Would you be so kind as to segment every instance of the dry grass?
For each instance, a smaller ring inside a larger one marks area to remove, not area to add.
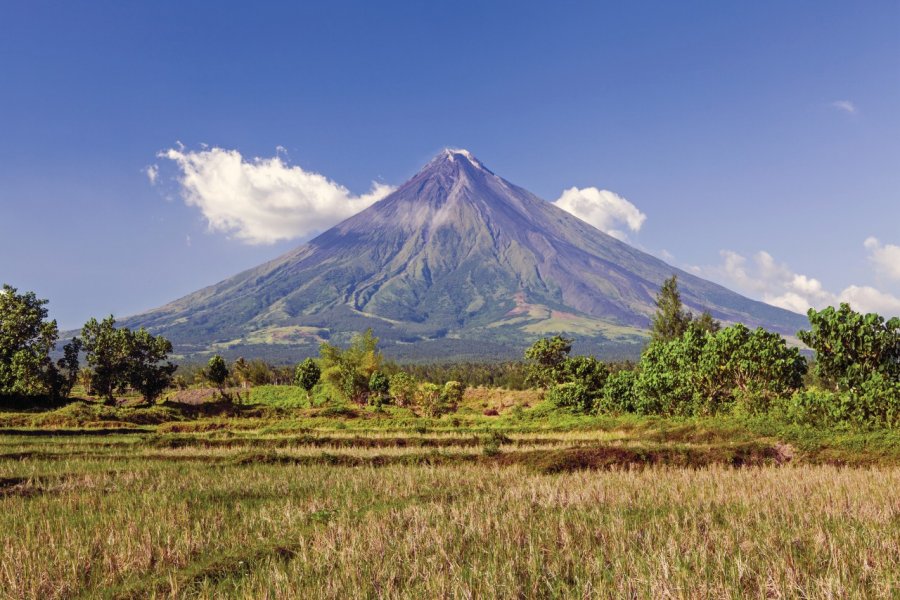
[[[610,434],[510,435],[497,455],[487,455],[466,435],[410,435],[404,447],[397,436],[322,434],[315,438],[217,431],[197,436],[124,435],[53,437],[0,437],[0,598],[134,597],[269,598],[582,598],[896,598],[900,582],[900,468],[855,469],[819,466],[731,468],[725,459],[736,445],[717,446],[714,440],[686,440],[682,452],[715,459],[686,468],[653,465],[679,447]],[[634,451],[644,462],[623,470],[619,463],[569,464],[572,457],[610,451]],[[565,469],[536,468],[555,455]],[[422,440],[441,440],[440,447],[428,447]]]

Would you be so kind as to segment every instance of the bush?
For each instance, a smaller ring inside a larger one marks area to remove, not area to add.
[[[465,386],[458,381],[448,381],[444,386],[441,395],[441,401],[443,406],[450,412],[455,412],[462,400],[465,392]]]
[[[879,315],[872,313],[863,315],[852,310],[848,304],[841,304],[838,310],[830,306],[822,311],[809,310],[808,315],[812,330],[798,332],[798,338],[816,352],[816,374],[823,380],[835,385],[836,389],[857,391],[861,389],[869,378],[877,374],[894,381],[900,379],[900,318],[894,318],[887,321]]]
[[[636,405],[635,384],[639,374],[635,371],[629,370],[622,370],[609,375],[596,406],[597,412],[604,413],[631,413],[636,411]]]
[[[389,392],[397,406],[407,406],[411,404],[415,401],[418,384],[414,377],[404,372],[399,372],[390,377],[389,384]]]
[[[841,425],[867,428],[880,427],[895,428],[900,427],[900,383],[877,374],[864,381],[858,391],[846,391],[838,392],[818,390],[806,390],[797,392],[785,403],[784,410],[786,416],[791,422],[813,426],[830,426]]]
[[[438,385],[431,383],[423,383],[419,388],[416,397],[418,406],[421,407],[425,415],[431,417],[437,417],[442,413],[441,396],[442,389]]]
[[[567,408],[577,412],[587,413],[591,411],[593,407],[595,398],[595,394],[590,391],[584,383],[580,382],[565,382],[553,386],[548,393],[548,400],[556,406],[562,408]]]
[[[635,411],[642,414],[689,415],[705,412],[704,407],[698,407],[694,397],[698,387],[696,380],[696,368],[706,341],[706,333],[689,328],[682,337],[671,341],[656,341],[650,343],[642,356],[640,372],[635,381]]]

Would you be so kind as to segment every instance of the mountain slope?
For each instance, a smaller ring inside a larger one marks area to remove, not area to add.
[[[171,338],[184,353],[231,350],[298,355],[313,350],[318,341],[372,327],[393,354],[407,357],[514,356],[537,335],[561,331],[570,332],[597,352],[641,342],[654,310],[654,297],[664,279],[676,273],[685,303],[695,311],[708,310],[720,320],[762,325],[791,335],[806,322],[803,317],[744,297],[671,266],[605,234],[568,213],[495,175],[466,151],[444,151],[390,196],[279,258],[145,314],[126,320],[129,325],[144,325]]]

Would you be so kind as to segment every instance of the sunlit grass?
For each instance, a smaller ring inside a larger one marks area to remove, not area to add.
[[[527,397],[500,393],[474,397],[504,410],[500,417],[483,416],[475,407],[437,419],[425,419],[405,409],[328,406],[311,408],[245,407],[196,410],[166,405],[145,409],[99,407],[86,402],[55,409],[0,412],[0,520],[0,598],[192,597],[211,598],[519,598],[523,597],[758,598],[894,598],[900,585],[900,450],[897,431],[825,431],[783,426],[776,422],[728,419],[666,419],[628,416],[574,417]]]

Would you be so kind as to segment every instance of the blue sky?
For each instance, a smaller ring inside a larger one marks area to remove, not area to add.
[[[633,244],[745,293],[788,306],[849,299],[890,312],[900,303],[900,2],[750,2],[526,3],[521,2],[259,3],[175,2],[4,2],[0,12],[0,280],[51,299],[51,313],[66,327],[78,327],[89,315],[128,314],[154,307],[270,258],[309,239],[311,223],[292,222],[298,235],[269,244],[245,237],[239,209],[224,226],[209,227],[229,207],[204,205],[214,187],[184,187],[185,163],[157,155],[171,149],[199,165],[218,148],[251,184],[246,197],[211,198],[216,203],[266,201],[261,167],[295,176],[300,194],[319,208],[309,214],[327,224],[328,202],[349,202],[371,191],[373,181],[397,186],[444,146],[468,148],[495,172],[553,202],[568,188],[609,190],[647,216],[638,229],[625,232]],[[324,185],[315,172],[346,188]],[[156,164],[155,185],[146,173]]]

